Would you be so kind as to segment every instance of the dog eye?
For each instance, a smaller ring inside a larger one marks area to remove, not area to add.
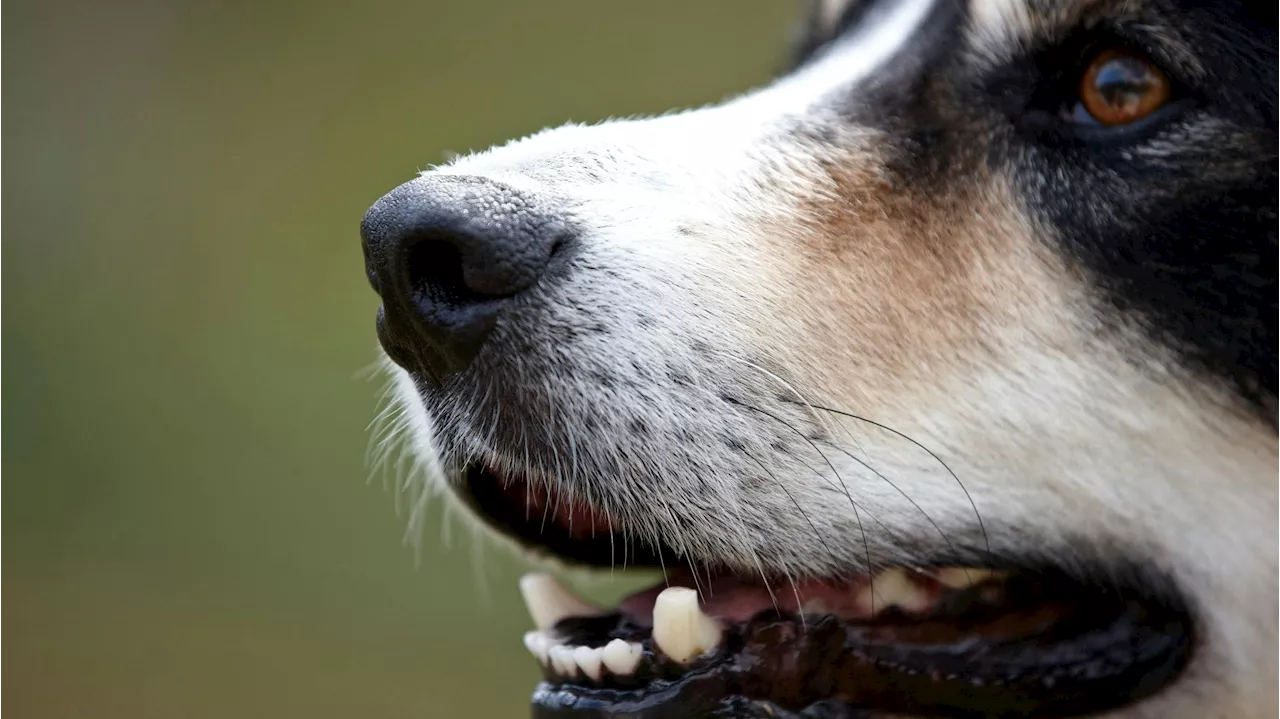
[[[1081,77],[1078,90],[1079,99],[1071,111],[1071,119],[1077,122],[1115,126],[1128,124],[1148,116],[1165,105],[1170,99],[1170,82],[1166,75],[1148,58],[1129,50],[1108,49],[1098,53],[1092,60]]]

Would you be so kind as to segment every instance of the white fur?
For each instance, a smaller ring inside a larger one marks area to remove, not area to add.
[[[1034,38],[1038,29],[1025,0],[976,0],[970,3],[970,36],[972,40],[970,45],[974,51],[993,63],[1006,59]],[[1074,7],[1076,3],[1065,3],[1062,5]]]

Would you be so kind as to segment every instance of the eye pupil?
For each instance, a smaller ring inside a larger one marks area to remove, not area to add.
[[[1131,112],[1140,106],[1144,98],[1154,91],[1158,81],[1151,66],[1142,63],[1133,58],[1118,58],[1108,62],[1099,69],[1094,83],[1097,91],[1102,97],[1104,101],[1123,112]]]
[[[1118,125],[1130,123],[1149,115],[1167,102],[1169,94],[1168,79],[1148,59],[1136,55],[1112,50],[1099,54],[1092,62],[1081,79],[1080,96],[1081,107],[1094,120],[1105,125]]]

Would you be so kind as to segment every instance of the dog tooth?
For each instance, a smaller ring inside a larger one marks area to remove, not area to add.
[[[896,605],[906,612],[922,612],[933,603],[928,593],[918,585],[900,568],[891,568],[876,575],[869,590],[873,590],[876,613]]]
[[[519,585],[528,611],[538,629],[547,630],[563,619],[570,617],[590,617],[603,615],[604,611],[588,603],[575,595],[555,578],[548,574],[535,573],[526,575],[520,579]]]
[[[549,657],[553,668],[557,674],[566,677],[572,677],[577,675],[577,664],[574,658],[574,647],[562,644],[553,646],[549,649]]]
[[[601,651],[601,657],[604,667],[613,674],[623,676],[630,675],[634,673],[638,667],[643,654],[643,648],[640,644],[628,642],[624,640],[614,638]]]
[[[952,589],[964,589],[990,579],[997,578],[998,574],[994,570],[979,568],[951,567],[946,567],[936,570],[933,574],[934,578],[941,584]]]
[[[586,646],[578,646],[573,651],[572,657],[577,666],[585,675],[598,682],[602,677],[603,648],[594,648]]]
[[[525,633],[523,637],[525,646],[542,665],[547,666],[549,659],[548,652],[552,643],[551,638],[544,632],[538,630],[534,630]]]
[[[855,600],[860,610],[871,617],[898,605],[905,612],[921,612],[933,605],[932,597],[911,579],[903,568],[892,568],[877,574],[858,593]]]
[[[668,587],[659,594],[654,604],[652,637],[657,647],[673,660],[681,664],[686,664],[702,654],[717,647],[723,634],[719,623],[704,613],[699,606],[698,594],[695,590],[684,587]]]
[[[821,616],[831,613],[830,607],[823,597],[814,597],[804,601],[801,610],[802,614],[814,616]]]

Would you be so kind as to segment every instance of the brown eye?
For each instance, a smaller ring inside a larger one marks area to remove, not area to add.
[[[1170,96],[1170,83],[1166,76],[1148,59],[1132,52],[1119,50],[1107,50],[1098,54],[1085,71],[1079,87],[1080,105],[1077,109],[1085,112],[1095,121],[1104,125],[1123,125],[1142,119],[1166,104]]]

